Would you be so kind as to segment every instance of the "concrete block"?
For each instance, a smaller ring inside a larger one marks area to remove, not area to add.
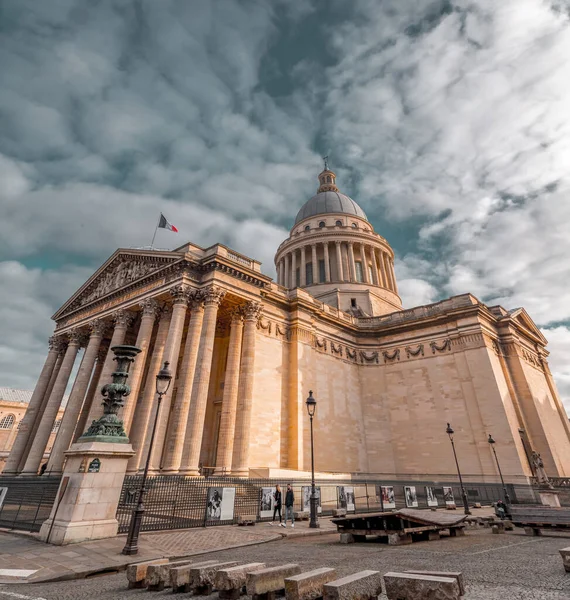
[[[413,541],[411,534],[405,534],[396,533],[388,535],[388,545],[402,545],[411,544]]]
[[[295,520],[309,520],[311,514],[307,511],[294,511],[294,516]]]
[[[129,589],[138,588],[143,588],[147,586],[146,578],[147,570],[150,565],[159,565],[168,563],[168,559],[164,558],[135,564],[128,565],[126,571],[127,580]]]
[[[479,509],[483,507],[482,506],[481,503],[477,502],[475,502],[473,506],[473,508]]]
[[[349,533],[341,533],[340,536],[340,543],[343,544],[347,544],[354,543],[355,541],[353,534]]]
[[[248,564],[225,568],[218,570],[215,576],[214,586],[219,592],[219,597],[223,600],[231,600],[239,597],[245,587],[246,583],[247,574],[258,570],[266,568],[265,563],[248,563]]]
[[[504,527],[506,531],[513,531],[514,529],[514,525],[512,522],[512,521],[507,520],[505,521],[504,522]]]
[[[493,524],[491,528],[493,534],[503,534],[505,533],[505,529],[503,525],[501,524]]]
[[[254,600],[260,596],[268,597],[266,595],[284,590],[285,586],[284,580],[301,572],[299,564],[287,564],[263,569],[248,573],[246,577],[246,590],[248,595],[252,596]]]
[[[315,600],[323,596],[323,585],[336,579],[336,573],[335,569],[329,568],[321,568],[290,577],[285,579],[285,590],[286,600]]]
[[[150,565],[147,569],[147,586],[149,591],[162,591],[163,589],[172,585],[171,578],[173,569],[177,569],[180,567],[192,565],[192,566],[205,564],[204,562],[194,563],[190,560],[183,560],[159,565]],[[212,565],[218,561],[211,560],[212,561],[204,561]],[[180,578],[176,581],[181,581],[182,574],[176,576]]]
[[[542,534],[541,530],[539,528],[525,527],[524,530],[526,535],[535,536],[541,536]]]
[[[450,572],[432,571],[410,570],[406,570],[405,573],[409,573],[413,574],[440,577],[450,577],[455,578],[458,582],[461,594],[466,595],[464,578],[461,572]]]
[[[323,585],[323,600],[376,600],[382,591],[382,579],[381,574],[377,571],[366,570]]]
[[[563,565],[565,569],[566,572],[570,572],[570,547],[569,547],[559,550],[559,551],[563,561]]]
[[[255,525],[255,524],[257,520],[257,515],[239,515],[238,518],[238,525]]]
[[[338,509],[333,509],[332,512],[332,516],[335,517],[343,517],[347,515],[347,510],[344,508],[340,508]]]
[[[388,600],[421,600],[428,598],[431,600],[459,600],[462,595],[460,586],[458,580],[453,577],[448,577],[418,574],[390,572],[384,575],[384,579],[386,594]]]

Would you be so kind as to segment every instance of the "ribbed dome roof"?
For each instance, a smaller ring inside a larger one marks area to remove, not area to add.
[[[323,191],[318,193],[308,200],[298,213],[295,220],[295,224],[307,218],[321,214],[342,213],[356,216],[368,220],[364,212],[354,200],[347,196],[339,192],[333,191]]]

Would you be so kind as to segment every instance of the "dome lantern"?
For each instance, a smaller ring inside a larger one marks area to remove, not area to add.
[[[320,185],[317,191],[319,193],[330,191],[335,192],[340,192],[336,184],[336,174],[328,168],[328,156],[324,156],[324,169],[318,176]]]

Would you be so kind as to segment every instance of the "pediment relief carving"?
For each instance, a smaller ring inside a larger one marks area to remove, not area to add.
[[[75,310],[100,299],[115,291],[144,278],[153,273],[167,266],[176,260],[153,259],[152,257],[138,257],[119,255],[98,274],[78,295],[66,308],[66,313],[70,311]]]

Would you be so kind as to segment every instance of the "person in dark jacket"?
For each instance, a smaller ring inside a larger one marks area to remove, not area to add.
[[[295,501],[294,494],[291,484],[288,484],[285,499],[285,522],[281,524],[284,527],[286,527],[287,519],[290,518],[291,520],[291,527],[294,528],[294,499]]]
[[[274,494],[274,510],[272,522],[274,522],[276,514],[280,515],[279,516],[279,522],[281,525],[282,517],[281,509],[282,505],[282,493],[278,484],[276,487]]]

